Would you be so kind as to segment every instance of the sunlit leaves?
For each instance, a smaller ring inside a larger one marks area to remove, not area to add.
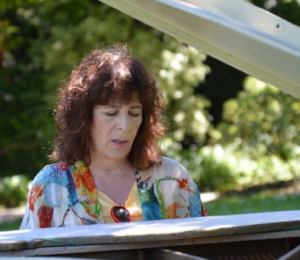
[[[220,125],[219,129],[222,133],[223,139],[223,143],[227,143],[234,138],[238,137],[243,140],[243,144],[248,146],[253,156],[261,154],[256,151],[259,145],[263,145],[265,149],[261,149],[267,153],[274,153],[278,156],[288,160],[290,147],[294,146],[299,140],[300,120],[299,116],[300,112],[297,108],[300,106],[300,102],[295,98],[278,90],[278,89],[261,82],[253,78],[249,77],[245,84],[245,90],[239,94],[237,99],[228,101],[225,105],[224,116],[225,122]]]
[[[297,171],[293,162],[294,156],[299,154],[300,128],[300,101],[297,99],[283,92],[256,79],[249,77],[245,83],[245,90],[240,93],[237,98],[229,101],[225,104],[224,111],[224,121],[218,128],[222,136],[221,143],[226,146],[230,145],[235,140],[240,140],[235,150],[242,154],[242,157],[247,157],[255,163],[255,168],[250,176],[254,184],[263,180],[267,182],[278,180],[288,180],[294,178]]]
[[[199,51],[191,47],[179,43],[174,50],[164,50],[162,53],[162,62],[159,74],[161,80],[161,84],[166,93],[166,103],[167,109],[166,113],[170,127],[169,135],[176,141],[181,142],[188,136],[193,136],[191,143],[198,143],[202,141],[209,128],[209,122],[207,112],[204,110],[209,106],[209,102],[201,96],[194,93],[194,88],[198,86],[198,84],[204,80],[205,76],[209,71],[209,68],[205,66],[202,62],[205,58],[205,55]]]

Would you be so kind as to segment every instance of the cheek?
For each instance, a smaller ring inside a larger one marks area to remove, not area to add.
[[[94,133],[101,134],[103,134],[101,133],[106,131],[104,130],[108,127],[109,123],[109,122],[104,121],[101,117],[96,117],[95,115],[93,122]]]
[[[91,135],[94,140],[96,140],[101,135],[103,130],[101,124],[98,123],[100,122],[94,121],[93,125],[92,123],[91,131]]]

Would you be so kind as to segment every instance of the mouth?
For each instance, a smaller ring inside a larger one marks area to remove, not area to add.
[[[118,143],[127,143],[128,141],[124,139],[114,139],[111,141]]]
[[[128,140],[120,139],[116,139],[112,140],[113,143],[116,147],[121,148],[122,148],[126,146],[128,142]]]

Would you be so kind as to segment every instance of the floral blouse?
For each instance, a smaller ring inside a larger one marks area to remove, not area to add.
[[[85,225],[103,223],[100,204],[97,198],[97,194],[93,178],[89,169],[83,162],[79,161],[72,165],[64,163],[57,163],[48,165],[39,172],[35,178],[29,194],[24,217],[21,225],[21,229],[27,229],[70,226]],[[176,161],[162,156],[162,163],[144,171],[136,171],[136,180],[142,211],[144,221],[153,220],[195,217],[206,216],[207,214],[201,202],[198,188],[184,167]]]

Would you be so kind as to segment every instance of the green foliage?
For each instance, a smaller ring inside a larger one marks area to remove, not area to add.
[[[224,113],[224,118],[223,122],[218,128],[222,135],[221,144],[227,144],[236,139],[239,143],[237,149],[249,154],[254,159],[258,159],[262,156],[275,156],[285,161],[293,158],[299,155],[300,149],[299,143],[300,139],[300,101],[297,99],[277,89],[249,76],[245,84],[245,90],[240,93],[237,98],[229,101],[225,104]]]
[[[0,205],[4,205],[6,207],[17,207],[19,206],[26,201],[28,193],[28,185],[29,187],[28,179],[26,176],[22,175],[13,175],[15,176],[1,178],[0,181]]]
[[[166,47],[165,41],[175,41],[166,36],[162,37],[161,33],[97,1],[76,0],[52,1],[17,1],[5,0],[1,2],[0,17],[1,22],[0,31],[0,107],[1,111],[0,124],[0,164],[6,166],[2,168],[2,176],[21,174],[25,174],[32,178],[48,161],[47,157],[51,152],[52,141],[55,134],[52,112],[56,99],[57,88],[64,84],[64,81],[81,58],[95,48],[116,42],[129,42],[133,52],[145,62],[155,72],[159,72],[160,58],[160,53]]]
[[[245,75],[204,55],[199,51],[185,45],[95,0],[69,0],[55,1],[33,0],[3,0],[0,4],[0,137],[0,164],[2,168],[2,177],[23,174],[31,178],[48,162],[47,155],[51,153],[51,143],[55,134],[52,111],[56,101],[56,92],[81,58],[95,48],[116,42],[128,42],[133,51],[159,79],[165,93],[167,109],[165,114],[169,129],[166,139],[161,142],[166,155],[178,160],[186,166],[201,188],[224,191],[251,185],[281,180],[287,180],[300,175],[297,159],[300,153],[299,140],[299,101],[265,84],[251,78],[247,80],[245,90],[241,92]],[[262,0],[252,0],[254,4],[267,9],[296,24],[300,24],[300,6],[296,0],[278,0],[274,1]],[[231,99],[224,106],[224,117],[221,117],[224,101]],[[212,145],[219,140],[220,146]]]
[[[286,181],[300,177],[300,168],[297,161],[300,151],[299,142],[300,134],[300,101],[289,95],[252,77],[248,77],[245,83],[245,88],[236,98],[226,102],[224,108],[223,122],[217,128],[221,137],[219,141],[219,145],[213,145],[202,148],[198,153],[202,161],[197,173],[200,174],[200,180],[198,184],[202,187],[205,186],[221,191],[246,187],[281,181]],[[214,182],[209,176],[215,176],[216,179],[220,178],[219,182]],[[218,172],[214,175],[214,168]],[[208,164],[205,160],[210,160]],[[196,174],[192,169],[193,174]]]
[[[195,93],[195,89],[204,79],[206,74],[209,72],[209,68],[202,63],[206,56],[202,53],[192,47],[177,43],[177,45],[170,50],[163,50],[162,55],[162,61],[161,68],[159,72],[160,80],[162,86],[166,94],[166,113],[165,113],[170,130],[168,134],[174,141],[185,143],[186,139],[189,145],[192,143],[200,143],[204,141],[206,134],[210,130],[209,117],[206,108],[209,106],[209,102],[200,95]]]
[[[174,142],[170,139],[165,139],[161,145],[165,155],[173,158],[181,162],[187,169],[200,189],[201,191],[209,190],[223,192],[234,190],[241,190],[245,188],[284,181],[289,181],[300,177],[300,168],[296,158],[291,160],[285,161],[275,155],[262,155],[254,160],[246,151],[240,148],[240,143],[236,141],[225,146],[217,145],[212,145],[199,148],[195,147],[191,150],[182,148],[180,144]]]
[[[190,153],[193,160],[188,161],[194,163],[194,167],[190,170],[192,175],[198,186],[205,190],[206,189],[223,192],[229,190],[236,189],[238,181],[238,176],[234,174],[233,168],[231,162],[234,158],[226,155],[221,146],[217,146],[213,147],[206,146],[206,147]],[[192,168],[190,167],[187,165],[188,168]]]
[[[52,1],[15,1],[5,0],[2,4],[3,8],[0,12],[2,23],[0,34],[0,62],[3,66],[0,75],[1,86],[0,95],[0,107],[3,112],[0,122],[0,136],[0,164],[5,165],[2,175],[26,174],[32,178],[48,161],[47,157],[51,152],[51,145],[55,133],[51,110],[55,106],[57,88],[64,84],[64,81],[81,58],[95,48],[111,44],[115,42],[128,42],[134,54],[142,60],[161,81],[167,98],[167,107],[166,115],[170,128],[169,134],[179,143],[191,136],[189,142],[199,142],[204,139],[206,132],[209,128],[208,116],[204,109],[210,104],[199,95],[194,95],[194,89],[204,78],[208,70],[201,62],[206,58],[202,53],[190,47],[185,46],[173,39],[97,1],[76,0]]]
[[[198,186],[202,190],[211,190],[225,192],[223,191],[231,190],[237,187],[238,181],[238,175],[234,175],[233,166],[231,162],[235,157],[226,154],[221,146],[198,148],[195,145],[191,150],[187,149],[182,149],[181,145],[175,142],[168,138],[167,138],[162,142],[161,146],[165,155],[175,159],[182,163],[186,168]]]

